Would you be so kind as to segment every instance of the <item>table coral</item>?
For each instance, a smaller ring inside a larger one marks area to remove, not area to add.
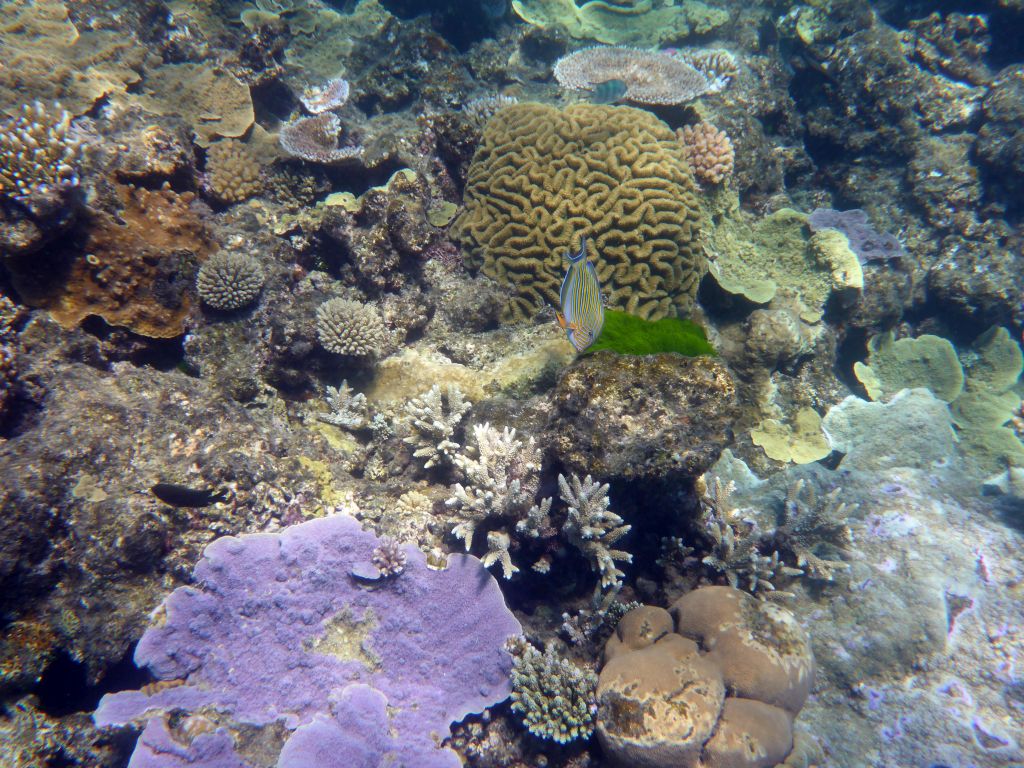
[[[682,60],[669,54],[616,46],[600,46],[576,51],[559,59],[554,66],[553,75],[563,87],[578,90],[591,90],[602,83],[618,79],[625,83],[626,89],[623,99],[630,101],[651,104],[673,104],[689,102],[709,90],[709,82],[701,72]]]
[[[695,184],[672,130],[650,113],[630,108],[583,104],[560,110],[541,104],[518,104],[500,111],[484,130],[483,142],[470,168],[465,197],[466,208],[453,225],[453,231],[471,249],[470,264],[516,291],[501,313],[507,322],[530,318],[542,305],[556,305],[565,268],[564,255],[586,234],[608,305],[655,320],[690,308],[705,264],[697,239],[699,220]]]
[[[38,269],[15,273],[15,281],[26,303],[47,309],[55,320],[69,330],[88,316],[96,314],[112,325],[123,326],[138,334],[154,338],[172,338],[183,333],[191,301],[192,278],[197,262],[205,258],[215,247],[199,212],[193,208],[194,195],[188,192],[179,194],[167,189],[156,191],[124,186],[117,190],[123,207],[118,216],[97,212],[85,246],[85,254],[75,257],[65,273],[40,275]]]
[[[728,22],[729,16],[727,12],[695,0],[679,3],[654,4],[646,0],[616,0],[610,3],[603,0],[589,0],[583,3],[572,0],[513,0],[512,6],[516,14],[529,24],[544,28],[564,28],[572,37],[614,44],[628,43],[646,47],[655,46],[667,41],[680,39],[692,34],[706,34]]]
[[[181,682],[149,691],[128,691],[105,696],[93,717],[98,725],[125,724],[139,717],[149,719],[132,759],[156,767],[194,763],[243,766],[258,764],[243,750],[255,725],[285,732],[278,765],[334,766],[339,754],[383,760],[386,755],[400,764],[439,768],[460,766],[456,753],[437,747],[436,737],[447,733],[450,724],[508,697],[511,660],[502,645],[522,629],[506,606],[497,585],[473,556],[451,555],[446,570],[431,570],[423,553],[408,545],[404,573],[370,587],[362,586],[352,573],[371,560],[380,542],[347,515],[312,520],[277,533],[222,538],[207,547],[194,575],[196,586],[176,589],[157,612],[161,620],[147,631],[136,648],[135,663],[149,668],[159,680]],[[183,734],[183,717],[168,717],[171,711],[196,714],[216,707],[218,718],[207,732]]]

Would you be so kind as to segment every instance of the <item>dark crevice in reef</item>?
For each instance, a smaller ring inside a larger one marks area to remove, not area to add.
[[[151,681],[150,674],[136,667],[133,661],[134,644],[119,661],[113,666],[98,684],[89,684],[86,665],[73,659],[65,652],[61,652],[49,664],[32,692],[38,699],[38,709],[52,717],[60,717],[79,712],[89,712],[95,710],[102,696],[112,692],[127,689],[136,689]]]
[[[465,2],[465,0],[383,0],[382,5],[390,12],[401,19],[405,20],[429,13],[432,28],[460,51],[465,52],[475,43],[492,36],[494,29],[504,15],[500,2]],[[493,17],[487,13],[488,6],[495,8]]]

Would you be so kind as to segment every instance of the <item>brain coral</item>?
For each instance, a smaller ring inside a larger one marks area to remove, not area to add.
[[[561,110],[544,105],[529,103],[510,106],[497,113],[484,130],[482,143],[469,170],[464,211],[454,224],[454,232],[469,249],[471,264],[515,291],[503,311],[505,321],[524,320],[545,304],[556,304],[565,268],[564,255],[585,234],[609,305],[653,320],[689,308],[705,266],[697,240],[698,221],[696,187],[678,142],[670,129],[650,113],[632,108],[581,104]]]

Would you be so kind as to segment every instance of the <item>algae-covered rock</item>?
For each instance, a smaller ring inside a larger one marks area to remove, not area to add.
[[[554,409],[544,441],[556,457],[571,471],[603,478],[690,479],[703,474],[732,440],[732,426],[738,415],[734,384],[724,365],[709,357],[688,358],[670,354],[637,357],[616,355],[606,351],[583,357],[562,373],[553,394]]]
[[[742,296],[757,304],[767,304],[781,291],[796,296],[802,305],[799,317],[806,322],[815,322],[823,316],[825,303],[834,291],[848,301],[854,299],[863,287],[863,271],[844,234],[834,230],[823,230],[812,234],[805,214],[789,209],[782,209],[759,221],[752,222],[743,213],[735,212],[716,225],[710,239],[710,249],[714,257],[708,268],[716,281],[726,292]]]
[[[828,439],[822,430],[822,419],[813,409],[804,407],[798,410],[791,425],[772,419],[766,419],[756,428],[751,430],[751,438],[755,445],[762,447],[768,457],[778,461],[806,464],[825,458],[832,450]]]
[[[695,322],[678,318],[663,318],[653,322],[624,312],[606,309],[603,328],[598,339],[587,349],[588,353],[608,349],[620,354],[643,355],[672,352],[686,356],[715,355],[715,350],[707,340],[706,331]]]
[[[854,372],[872,400],[888,400],[902,389],[923,387],[929,389],[939,398],[948,402],[952,401],[963,391],[964,381],[963,372],[952,343],[941,337],[926,334],[916,338],[895,340],[891,331],[873,337],[869,343],[868,363],[855,362]]]

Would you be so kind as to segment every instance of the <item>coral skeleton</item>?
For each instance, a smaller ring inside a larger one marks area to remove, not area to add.
[[[344,379],[338,388],[327,386],[325,399],[332,410],[328,413],[320,413],[316,415],[320,421],[347,429],[361,429],[367,425],[367,404],[365,394],[354,392]]]
[[[578,739],[586,739],[592,736],[597,709],[596,700],[597,675],[591,670],[579,666],[557,654],[553,643],[548,643],[543,653],[525,641],[519,640],[508,644],[513,655],[512,684],[512,710],[522,715],[523,722],[531,733],[539,738],[565,744]]]
[[[631,525],[624,525],[622,518],[609,509],[608,485],[594,482],[589,474],[582,482],[574,473],[569,481],[560,473],[558,480],[561,498],[568,506],[568,514],[562,530],[568,541],[584,553],[600,576],[600,588],[620,587],[624,574],[616,565],[616,561],[632,562],[632,554],[613,548],[614,544],[629,532]]]
[[[414,457],[427,459],[423,467],[429,469],[436,466],[451,465],[460,446],[453,438],[471,404],[457,386],[449,384],[444,397],[439,385],[434,384],[429,391],[407,403],[405,409],[409,417],[414,434],[404,438],[404,442],[415,447]]]

